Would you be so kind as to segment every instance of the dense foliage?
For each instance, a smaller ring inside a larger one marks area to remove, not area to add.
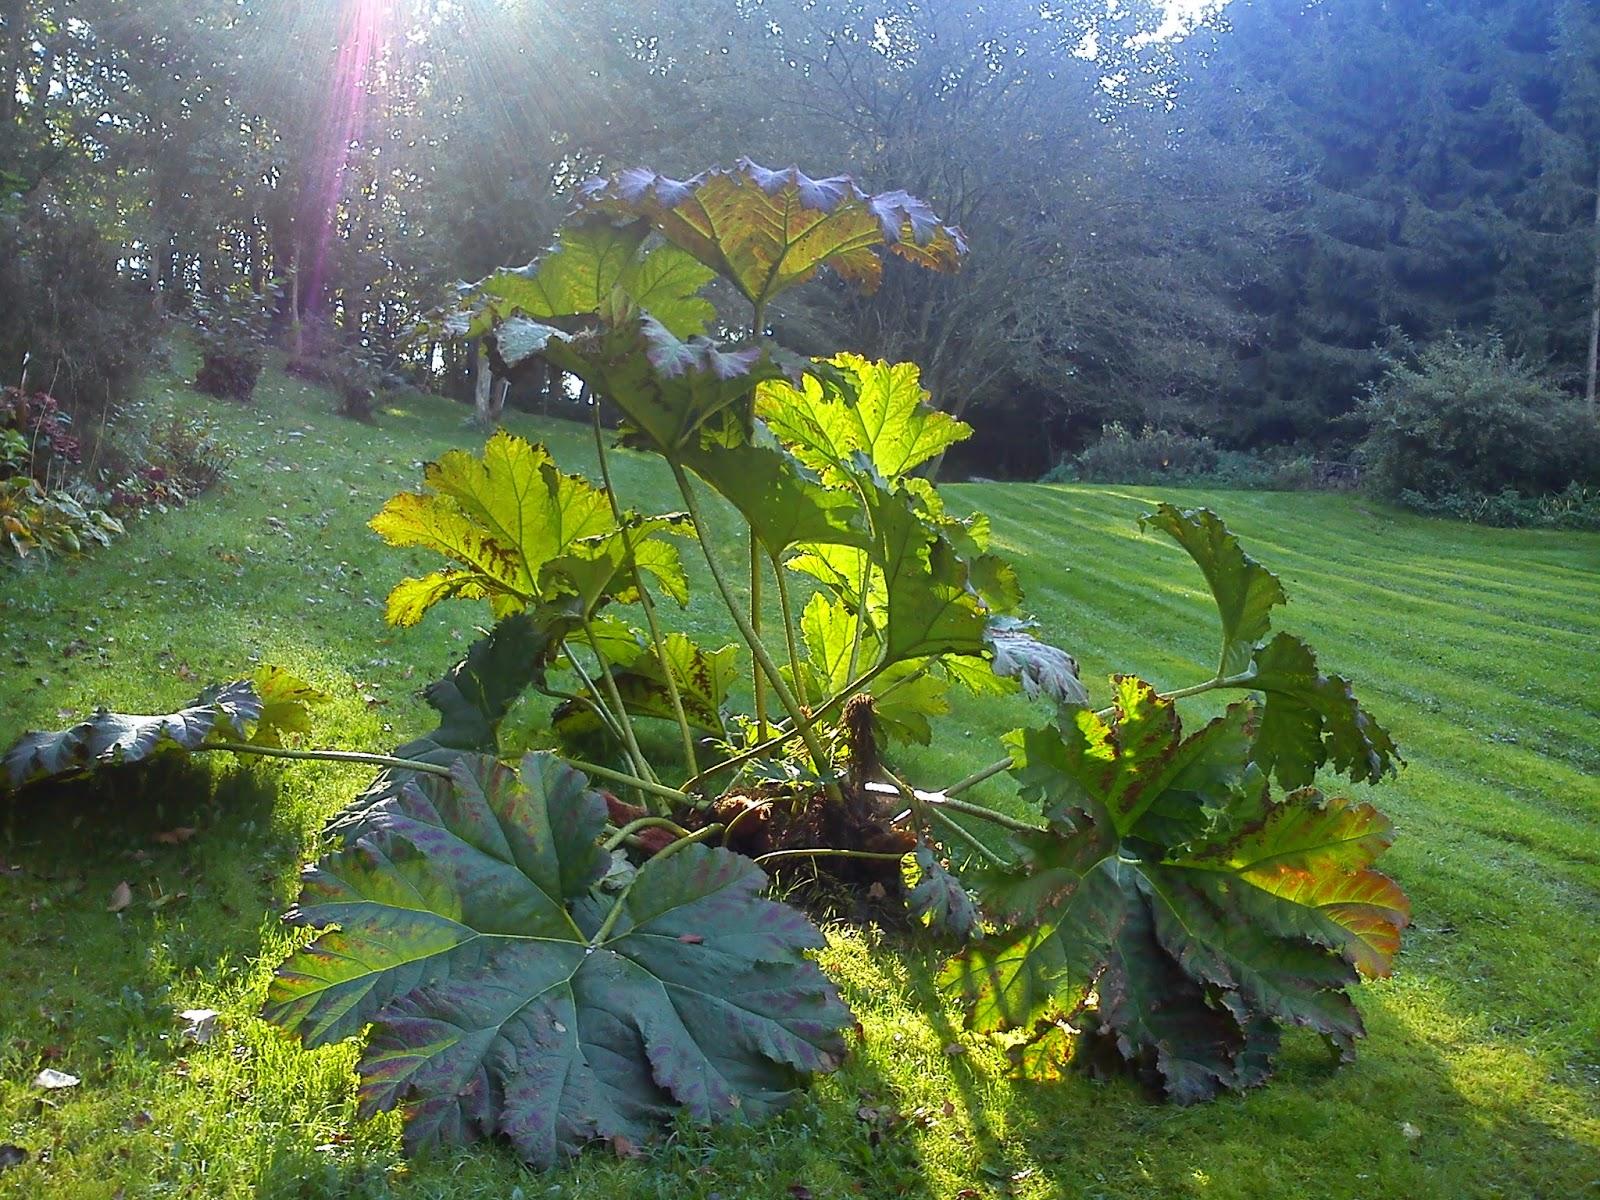
[[[1600,424],[1588,408],[1551,383],[1525,359],[1512,355],[1498,338],[1474,343],[1451,338],[1394,358],[1362,407],[1371,428],[1361,447],[1368,479],[1381,494],[1397,499],[1409,492],[1434,503],[1450,496],[1491,496],[1507,491],[1534,496],[1562,491],[1570,481],[1600,482]]]
[[[537,352],[578,376],[622,415],[620,441],[666,461],[685,511],[641,515],[614,492],[599,408],[591,410],[601,483],[561,472],[547,449],[498,432],[478,456],[454,450],[424,468],[423,490],[395,495],[371,523],[388,542],[437,551],[445,567],[394,586],[386,616],[404,627],[451,599],[488,604],[495,626],[425,697],[441,716],[437,729],[382,756],[251,744],[284,725],[263,711],[267,683],[209,691],[182,713],[140,719],[105,713],[61,733],[29,734],[7,756],[12,785],[183,748],[369,761],[385,770],[329,824],[334,849],[309,872],[291,920],[319,931],[280,966],[264,1014],[314,1047],[371,1029],[359,1067],[364,1112],[401,1107],[414,1149],[503,1135],[526,1160],[545,1166],[599,1138],[627,1152],[680,1108],[697,1120],[760,1119],[841,1058],[850,1014],[805,952],[821,938],[793,906],[759,897],[771,874],[804,903],[792,865],[969,944],[945,965],[944,986],[977,1031],[1020,1029],[1018,1068],[1047,1079],[1070,1061],[1132,1068],[1180,1103],[1265,1081],[1284,1024],[1317,1029],[1347,1058],[1363,1030],[1347,988],[1390,967],[1409,908],[1396,884],[1371,869],[1393,832],[1375,809],[1313,789],[1318,768],[1377,783],[1401,763],[1392,739],[1303,640],[1271,628],[1286,592],[1212,513],[1161,506],[1144,519],[1193,558],[1216,600],[1222,632],[1213,678],[1171,692],[1116,675],[1108,707],[1095,712],[1071,654],[1038,637],[1013,568],[991,550],[987,519],[953,514],[919,470],[971,432],[929,403],[916,367],[845,354],[803,360],[762,336],[765,304],[822,273],[871,289],[891,257],[942,271],[960,267],[967,239],[919,200],[746,162],[681,180],[640,171],[588,185],[550,254],[467,287],[441,329],[484,340],[507,366]],[[1053,720],[1009,735],[1004,757],[940,791],[916,788],[895,772],[896,745],[930,738],[952,687],[1032,696]],[[670,627],[662,601],[691,602],[679,544],[696,548],[744,644],[706,649]],[[556,748],[506,765],[497,727],[529,688],[563,701],[545,733]],[[752,321],[737,343],[714,340],[705,292],[717,277],[747,297]],[[1038,814],[1027,821],[959,798],[969,786],[1009,770]],[[740,518],[749,581],[739,588],[704,512],[715,494]],[[1177,702],[1218,689],[1247,696],[1185,739]],[[636,724],[677,726],[683,757],[644,753]],[[295,715],[303,684],[277,679]],[[578,757],[599,735],[603,762]]]
[[[1586,390],[1594,299],[1600,24],[1583,0],[1480,0],[1452,6],[1233,0],[1193,26],[1158,0],[918,4],[793,0],[642,7],[632,0],[485,6],[467,21],[437,0],[362,6],[226,0],[20,0],[0,16],[0,162],[0,293],[26,299],[0,314],[0,366],[15,385],[22,354],[32,351],[34,381],[83,417],[126,395],[161,318],[194,319],[197,301],[240,287],[271,309],[271,335],[297,364],[320,364],[319,339],[387,370],[399,365],[483,406],[560,407],[578,388],[565,369],[536,354],[508,372],[472,340],[405,338],[457,281],[527,257],[552,236],[564,196],[580,178],[650,158],[679,170],[746,151],[763,161],[851,164],[868,193],[891,183],[931,199],[948,220],[977,231],[979,255],[953,276],[890,260],[870,301],[841,280],[776,298],[762,319],[796,350],[915,361],[942,408],[984,416],[951,462],[985,476],[1037,477],[1117,423],[1207,435],[1220,451],[1283,447],[1341,463],[1367,430],[1357,402],[1383,368],[1376,346],[1394,326],[1417,342],[1496,329],[1571,394]],[[247,392],[248,355],[207,371],[207,385],[229,395]],[[369,383],[330,374],[350,415],[363,415]],[[711,296],[731,318],[737,287]]]
[[[1354,487],[1360,476],[1355,463],[1316,459],[1308,454],[1285,451],[1248,451],[1220,449],[1209,436],[1145,426],[1134,432],[1115,421],[1102,430],[1101,437],[1042,476],[1040,482],[1080,482],[1138,484],[1193,484],[1232,488],[1273,490],[1334,489]]]

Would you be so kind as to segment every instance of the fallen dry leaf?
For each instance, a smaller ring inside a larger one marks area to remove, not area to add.
[[[34,1081],[36,1086],[48,1090],[59,1090],[77,1086],[80,1082],[79,1077],[51,1068],[45,1068],[39,1072]]]
[[[191,1040],[203,1045],[210,1042],[215,1036],[219,1014],[216,1010],[206,1009],[192,1009],[181,1012],[179,1016],[186,1023],[181,1035],[186,1039]]]
[[[122,881],[113,889],[108,906],[107,911],[114,913],[119,913],[127,909],[132,904],[132,896],[131,887],[126,881]]]

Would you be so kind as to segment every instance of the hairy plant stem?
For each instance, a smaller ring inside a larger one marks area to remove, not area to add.
[[[585,613],[582,618],[583,628],[591,650],[595,655],[601,677],[624,735],[625,747],[638,775],[643,778],[655,779],[654,773],[641,750],[608,661],[599,648],[590,617]]]
[[[579,759],[561,756],[573,767],[585,773],[616,784],[635,788],[643,792],[682,803],[694,807],[701,807],[704,802],[679,790],[654,780],[650,780]]]
[[[762,614],[762,575],[759,545],[753,527],[750,532],[749,555],[750,624],[757,638],[761,636]],[[768,735],[769,723],[761,665],[754,664],[752,678],[758,738],[764,741]]]
[[[1202,683],[1174,690],[1158,693],[1158,699],[1174,701],[1202,694],[1218,689],[1247,687],[1256,679],[1253,667],[1232,676],[1218,676]],[[1102,720],[1108,720],[1116,714],[1117,708],[1113,705],[1097,711],[1096,716]]]
[[[943,808],[969,815],[1017,832],[1038,832],[1041,827],[986,807],[952,798],[947,793],[937,799],[930,801],[930,807]]]
[[[353,763],[409,770],[448,778],[451,772],[449,767],[386,755],[362,752],[315,749],[301,750],[232,742],[212,742],[193,748],[192,752],[230,751],[234,753],[293,760]]]
[[[986,846],[969,831],[934,805],[925,800],[923,795],[895,773],[885,770],[885,774],[908,806],[906,813],[896,819],[896,824],[906,816],[914,817],[919,827],[917,831],[919,836],[925,834],[927,825],[931,822],[937,822],[960,839],[992,865],[1005,868],[1008,864]]]
[[[776,748],[797,735],[793,728],[780,723],[777,733],[766,741],[746,749],[705,769],[682,785],[684,791],[690,791],[710,776],[722,770],[742,764],[766,752]],[[824,719],[836,708],[876,678],[887,668],[882,664],[853,681],[811,712],[812,721]]]
[[[593,713],[605,728],[620,742],[621,736],[609,714],[594,698],[553,688],[540,688],[541,693],[555,699],[573,703],[586,708]]]
[[[776,801],[772,797],[752,803],[736,815],[727,823],[723,833],[722,843],[725,847],[729,844],[733,833],[740,823],[752,814],[770,806]]]
[[[747,617],[740,608],[711,546],[709,531],[703,519],[691,485],[681,466],[674,461],[671,466],[697,534],[697,538],[713,579],[753,656],[768,679],[805,743],[820,776],[828,773],[830,762],[809,721],[785,683],[776,665]],[[837,783],[830,780],[823,785],[832,803],[842,804],[843,800]]]
[[[867,621],[867,593],[871,578],[871,554],[863,554],[862,577],[859,592],[859,606],[856,616],[857,622],[853,637],[850,657],[846,675],[853,678],[859,667],[859,662]]]
[[[1002,773],[1012,766],[1012,758],[1008,757],[991,764],[944,789],[942,794],[947,797],[956,795],[994,776]]]
[[[750,625],[759,639],[762,626],[762,574],[760,548],[755,529],[752,525],[749,529],[749,575]],[[760,664],[753,664],[752,679],[757,725],[758,740],[765,740],[768,735],[768,718],[762,674],[763,668]],[[765,325],[766,297],[764,293],[753,301],[751,335],[753,343],[759,346]],[[749,391],[746,421],[748,427],[753,429],[755,414],[755,388]],[[774,263],[774,273],[779,264]]]
[[[1009,869],[1012,865],[988,847],[970,831],[936,807],[929,807],[927,811],[929,816],[943,827],[948,833],[953,834],[992,866],[1002,869]]]
[[[602,720],[610,734],[620,743],[626,743],[619,725],[603,701],[601,691],[573,652],[569,644],[563,639],[561,643],[561,650],[573,670],[589,693],[587,701],[590,706]]]
[[[904,855],[891,852],[875,852],[834,848],[798,848],[773,851],[752,859],[757,865],[780,859],[796,857],[837,857],[885,861],[898,861]]]
[[[944,792],[929,792],[910,788],[914,800],[931,810],[942,808],[963,813],[1018,832],[1038,832],[1041,827],[986,807],[957,799]],[[866,789],[882,794],[893,792],[899,794],[910,785],[894,784],[868,783]]]
[[[801,668],[790,597],[783,571],[777,557],[773,554],[771,561],[778,592],[791,669],[798,701],[803,707],[809,703],[803,674]]]
[[[622,890],[589,945],[591,951],[603,944],[617,923],[627,900],[642,871]],[[666,859],[690,845],[696,844],[720,832],[722,826],[713,824],[678,839],[671,843],[654,856],[650,861],[655,862]]]
[[[627,526],[611,475],[605,441],[600,423],[600,407],[596,403],[591,409],[596,448],[602,479],[610,504],[613,516],[620,530],[632,578],[645,614],[655,654],[662,666],[671,705],[678,724],[687,766],[690,771],[698,770],[692,730],[688,722],[675,676],[668,663],[664,639],[656,613],[655,606],[635,557],[631,534]]]
[[[680,837],[687,837],[691,832],[667,818],[650,816],[636,819],[625,824],[602,843],[602,848],[608,851],[613,850],[620,846],[628,839],[642,830],[652,828],[666,828]]]

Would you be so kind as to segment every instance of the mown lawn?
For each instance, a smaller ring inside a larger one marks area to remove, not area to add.
[[[1394,978],[1359,992],[1370,1035],[1355,1065],[1335,1069],[1315,1038],[1291,1038],[1278,1080],[1251,1095],[1184,1111],[1153,1104],[1129,1084],[1015,1084],[994,1049],[960,1034],[929,983],[936,956],[851,928],[835,928],[826,961],[861,1020],[862,1039],[848,1066],[767,1127],[703,1132],[685,1127],[644,1163],[587,1155],[567,1171],[535,1176],[495,1147],[414,1165],[399,1158],[395,1119],[354,1119],[350,1045],[308,1054],[252,1015],[290,938],[277,922],[326,816],[364,783],[365,770],[292,765],[161,773],[100,802],[59,794],[0,814],[0,1140],[29,1150],[29,1162],[0,1171],[0,1197],[790,1197],[1577,1197],[1600,1189],[1600,536],[1491,531],[1408,517],[1351,497],[970,484],[949,489],[955,504],[987,509],[1048,631],[1080,657],[1086,680],[1129,669],[1170,687],[1201,679],[1214,654],[1214,622],[1198,574],[1176,548],[1138,531],[1134,518],[1157,498],[1214,506],[1286,583],[1294,600],[1279,624],[1307,637],[1394,730],[1410,765],[1375,795],[1401,833],[1385,865],[1411,893],[1416,915]],[[145,711],[178,705],[210,680],[243,676],[257,659],[286,665],[334,693],[319,722],[319,744],[384,750],[424,727],[416,690],[463,650],[480,612],[450,605],[412,632],[386,630],[380,604],[390,584],[425,559],[383,548],[364,526],[386,495],[414,484],[422,459],[479,440],[447,403],[419,397],[382,411],[375,430],[336,419],[326,395],[269,373],[254,410],[211,405],[169,382],[153,386],[150,403],[214,413],[243,453],[227,485],[188,509],[139,522],[128,539],[82,562],[0,574],[0,743],[99,703]],[[946,783],[997,757],[994,736],[1026,718],[1020,702],[960,709],[907,767],[924,784]],[[517,418],[512,429],[547,441],[570,469],[594,470],[586,428]],[[619,455],[627,502],[675,508],[651,463]],[[221,1009],[220,1033],[205,1046],[181,1041],[177,1010]],[[731,633],[701,601],[685,623],[707,641]],[[45,1065],[82,1077],[77,1088],[44,1093],[32,1081]],[[114,915],[107,902],[125,880],[134,903]]]

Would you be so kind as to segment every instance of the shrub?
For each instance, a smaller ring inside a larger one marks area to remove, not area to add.
[[[1494,497],[1507,490],[1534,496],[1561,491],[1573,482],[1593,482],[1600,467],[1600,428],[1586,408],[1540,374],[1529,361],[1509,353],[1496,336],[1471,342],[1454,336],[1417,350],[1408,346],[1390,358],[1385,374],[1373,385],[1361,411],[1371,428],[1360,448],[1368,483],[1381,495],[1400,500],[1408,493],[1432,502],[1451,497]]]
[[[361,351],[328,347],[324,355],[301,355],[293,359],[285,366],[288,373],[329,386],[335,391],[339,402],[336,410],[338,414],[354,420],[371,422],[374,397],[384,381],[380,368]]]
[[[64,489],[47,489],[29,475],[20,475],[0,482],[0,555],[14,555],[17,559],[43,558],[84,552],[91,544],[108,545],[112,537],[126,532],[116,518]]]
[[[159,323],[151,319],[151,296],[126,281],[117,268],[120,246],[81,207],[69,208],[48,198],[26,200],[17,213],[0,214],[0,340],[0,362],[6,383],[44,390],[84,419],[130,397],[143,371]],[[23,379],[24,356],[29,360]]]
[[[213,486],[236,456],[236,451],[221,440],[216,426],[200,419],[175,415],[165,423],[155,426],[146,436],[136,466],[111,485],[108,506],[119,515],[137,514],[152,509],[161,511],[187,503]]]
[[[81,446],[71,431],[71,418],[54,397],[43,393],[29,393],[20,388],[8,387],[0,390],[0,474],[0,478],[26,473],[47,486],[53,478],[60,479],[68,467],[77,465],[81,460]]]
[[[1068,482],[1072,481],[1134,483],[1174,477],[1185,477],[1207,473],[1216,467],[1218,453],[1209,438],[1156,428],[1147,424],[1134,433],[1120,422],[1115,421],[1103,427],[1100,438],[1071,459],[1066,459],[1042,478],[1046,482]]]
[[[1390,969],[1410,907],[1397,884],[1372,868],[1395,832],[1374,807],[1311,788],[1319,768],[1374,784],[1401,765],[1392,738],[1303,640],[1272,627],[1287,592],[1212,512],[1161,505],[1140,520],[1181,545],[1211,587],[1220,623],[1207,679],[1167,691],[1120,673],[1097,711],[1069,653],[1034,636],[1016,570],[992,550],[987,517],[955,515],[919,469],[972,431],[926,401],[917,366],[842,355],[800,362],[762,337],[768,301],[825,269],[870,288],[890,254],[951,271],[968,251],[964,237],[903,191],[869,196],[845,177],[819,181],[745,161],[680,182],[638,171],[583,187],[577,214],[538,263],[493,273],[439,319],[457,336],[492,337],[510,367],[536,353],[579,378],[624,417],[620,445],[651,454],[672,473],[684,511],[639,513],[614,490],[606,431],[591,407],[600,482],[561,472],[551,451],[498,430],[479,455],[449,449],[369,523],[393,547],[427,547],[443,560],[390,590],[385,619],[406,628],[446,602],[487,603],[496,624],[425,696],[440,724],[387,755],[296,749],[294,758],[367,761],[385,770],[331,822],[329,853],[309,872],[292,920],[318,929],[279,968],[262,1013],[312,1047],[363,1035],[362,1112],[403,1107],[412,1151],[501,1136],[528,1162],[548,1167],[592,1141],[637,1147],[681,1106],[692,1121],[761,1119],[845,1055],[851,1014],[807,952],[825,940],[792,902],[867,904],[960,945],[938,978],[974,1032],[1005,1034],[1019,1074],[1046,1081],[1074,1062],[1123,1067],[1185,1104],[1264,1082],[1287,1025],[1318,1031],[1345,1058],[1365,1031],[1348,989]],[[283,704],[239,680],[207,690],[184,713],[146,718],[105,711],[59,732],[29,733],[0,759],[12,788],[186,748],[251,754]],[[919,790],[895,772],[909,743],[930,744],[953,687],[1038,701],[1037,723],[1006,735],[999,761],[942,788]],[[741,640],[716,648],[668,624],[706,579],[687,572],[678,547],[695,546]],[[558,746],[504,764],[500,726],[528,690],[561,701],[540,733]],[[718,343],[708,289],[719,276],[749,301],[744,339]],[[706,524],[701,500],[714,492],[744,527],[749,589],[729,574],[727,526]],[[958,793],[1010,770],[1028,816],[992,809]],[[1224,689],[1237,694],[1223,715],[1182,728],[1179,702]],[[682,757],[634,728],[676,728]],[[597,728],[609,765],[574,756]],[[711,204],[721,218],[708,237],[693,220]],[[790,579],[807,588],[804,609],[790,604]],[[983,841],[952,813],[993,827]]]
[[[1304,454],[1276,456],[1250,451],[1217,449],[1208,437],[1144,426],[1135,435],[1118,421],[1103,428],[1102,437],[1072,458],[1064,460],[1043,477],[1043,482],[1082,482],[1130,484],[1191,483],[1241,489],[1278,490],[1339,490],[1353,486],[1357,473],[1349,464],[1315,459]]]
[[[1428,497],[1413,491],[1402,492],[1399,502],[1418,512],[1492,526],[1600,531],[1600,489],[1573,483],[1561,492],[1530,497],[1509,488],[1491,495],[1453,493],[1438,497]]]
[[[202,360],[195,382],[197,390],[213,396],[245,402],[250,402],[264,363],[264,347],[270,315],[262,299],[246,289],[234,287],[198,299],[195,308],[199,324]]]

